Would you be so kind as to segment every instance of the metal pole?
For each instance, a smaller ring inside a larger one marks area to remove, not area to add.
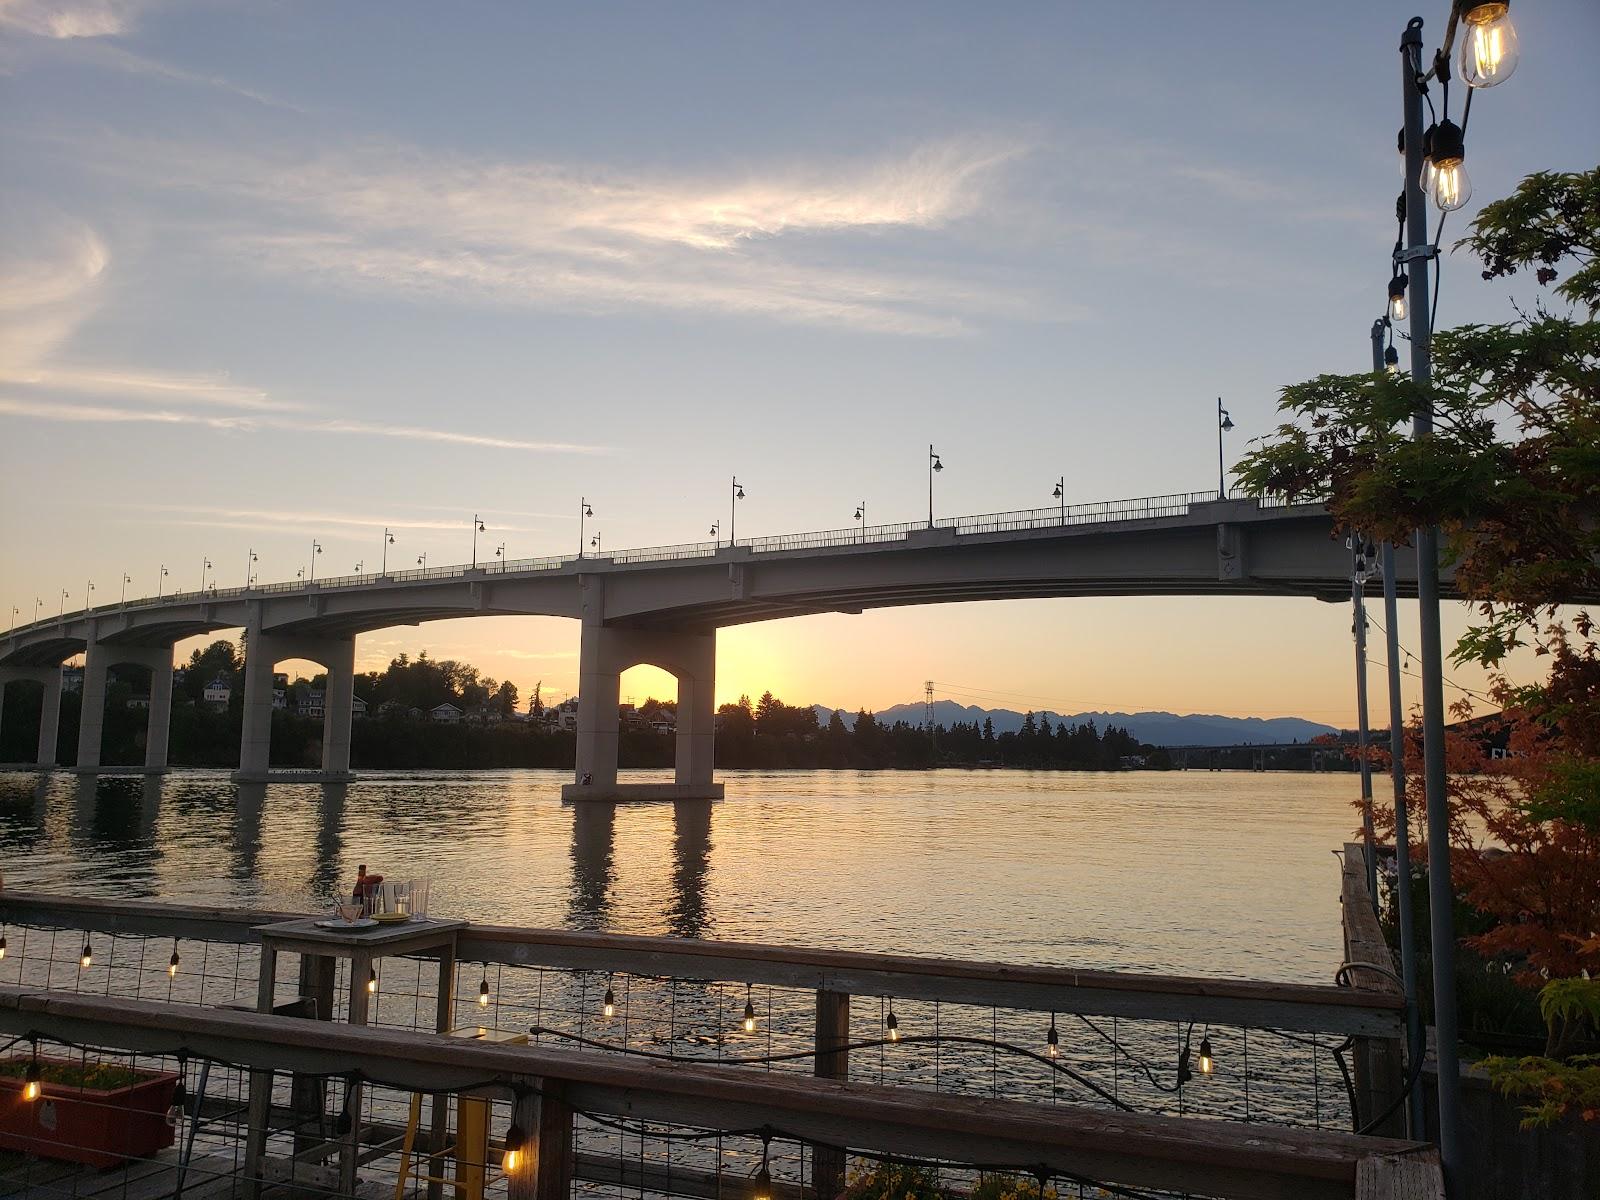
[[[476,538],[479,526],[479,517],[475,513],[472,520],[472,540],[471,567],[475,569],[476,565]]]
[[[730,534],[729,547],[731,548],[735,545],[736,537],[736,510],[738,483],[736,476],[732,476],[730,491]]]
[[[936,460],[933,444],[929,443],[928,478],[929,507],[928,526],[931,530],[934,525],[934,510],[933,487],[934,473],[933,464]]]
[[[585,554],[585,522],[588,506],[585,498],[580,497],[580,536],[579,559],[581,560]]]
[[[1418,597],[1422,683],[1425,791],[1427,812],[1431,948],[1438,1075],[1438,1119],[1440,1152],[1447,1194],[1460,1195],[1466,1179],[1461,1133],[1454,924],[1445,753],[1437,527],[1416,530]],[[1432,401],[1426,398],[1431,382],[1431,349],[1428,216],[1422,185],[1423,97],[1418,85],[1422,57],[1422,19],[1411,18],[1401,42],[1406,170],[1405,188],[1407,267],[1410,295],[1411,373],[1424,398],[1412,422],[1415,439],[1432,435]]]
[[[1366,566],[1361,535],[1357,534],[1353,537],[1354,555],[1359,564],[1352,574],[1352,604],[1356,665],[1356,678],[1358,729],[1358,747],[1366,876],[1370,899],[1376,911],[1378,901],[1376,851],[1372,806],[1372,785],[1368,753],[1369,733],[1367,687],[1367,645],[1364,594]]]

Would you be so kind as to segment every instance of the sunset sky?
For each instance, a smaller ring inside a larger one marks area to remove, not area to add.
[[[81,608],[87,579],[105,603],[131,575],[130,595],[197,586],[207,557],[220,586],[239,586],[252,548],[264,581],[292,579],[320,541],[319,575],[376,568],[384,526],[397,532],[390,564],[465,562],[473,512],[487,521],[479,552],[524,557],[575,551],[580,495],[607,549],[698,540],[726,513],[730,474],[745,482],[740,536],[847,526],[862,499],[874,524],[925,513],[927,443],[944,455],[936,503],[942,516],[1045,506],[1060,475],[1073,502],[1214,488],[1216,397],[1232,411],[1231,457],[1272,426],[1278,388],[1322,372],[1366,369],[1369,324],[1382,310],[1398,185],[1399,33],[1410,10],[1387,4],[466,5],[0,0],[0,613]],[[1218,598],[1017,602],[891,610],[742,627],[720,635],[719,697],[771,688],[790,702],[877,707],[918,698],[929,677],[946,697],[1010,708],[1143,709],[1353,720],[1349,608],[1313,601]],[[1600,161],[1600,9],[1590,0],[1518,3],[1523,62],[1514,79],[1476,99],[1466,144],[1476,200],[1444,236],[1532,169],[1585,169]],[[576,623],[497,617],[373,632],[357,643],[363,668],[424,648],[557,697],[576,687]],[[1440,324],[1506,319],[1521,291],[1485,282],[1459,253],[1444,262]],[[644,668],[625,677],[624,695],[671,695],[671,682]],[[1436,44],[1448,3],[1420,5]]]

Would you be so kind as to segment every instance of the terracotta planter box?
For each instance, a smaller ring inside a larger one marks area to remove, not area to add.
[[[0,1147],[46,1158],[77,1162],[103,1169],[154,1154],[174,1144],[175,1130],[165,1120],[176,1090],[176,1073],[138,1072],[139,1078],[124,1087],[103,1090],[46,1082],[39,1100],[24,1101],[21,1077],[0,1076]],[[40,1058],[41,1065],[74,1066],[70,1061]]]

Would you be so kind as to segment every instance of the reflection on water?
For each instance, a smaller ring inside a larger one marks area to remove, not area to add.
[[[0,863],[11,886],[288,909],[322,909],[348,887],[358,861],[392,876],[431,874],[434,910],[502,923],[836,946],[1027,962],[1327,981],[1339,957],[1336,849],[1351,832],[1353,784],[1347,776],[1185,773],[1069,774],[1006,772],[729,772],[724,803],[561,806],[559,771],[367,776],[354,785],[233,785],[224,772],[184,772],[148,779],[0,776]]]

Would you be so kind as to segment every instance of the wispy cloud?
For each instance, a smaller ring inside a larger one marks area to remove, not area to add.
[[[228,220],[210,231],[215,246],[265,271],[314,278],[324,285],[470,302],[521,305],[594,313],[639,309],[724,313],[906,334],[946,336],[969,331],[974,321],[997,315],[1049,320],[1079,315],[1009,287],[908,265],[885,238],[909,239],[946,231],[984,209],[1002,167],[1027,149],[1014,139],[957,138],[870,160],[770,167],[738,178],[703,178],[551,163],[483,160],[395,145],[365,145],[315,153],[254,154],[227,148],[120,142],[96,151],[99,164],[155,188],[201,189],[227,204]]]
[[[0,23],[36,36],[58,39],[113,37],[125,34],[132,29],[139,14],[151,7],[149,0],[0,0]]]
[[[459,532],[467,523],[459,516],[453,520],[429,519],[354,514],[321,510],[261,509],[185,504],[130,504],[122,507],[138,512],[183,514],[181,518],[167,523],[210,525],[228,525],[243,521],[261,523],[266,529],[294,525],[320,529],[345,528],[374,532],[387,528],[396,532]],[[536,532],[530,528],[496,522],[493,527],[496,532]]]
[[[343,434],[384,437],[500,449],[581,454],[609,454],[607,447],[569,443],[539,441],[410,426],[395,426],[365,421],[336,418],[312,420],[257,414],[222,415],[202,412],[144,408],[122,408],[100,405],[71,405],[30,400],[0,395],[0,414],[71,424],[142,424],[190,425],[246,433],[264,429],[317,434]]]

